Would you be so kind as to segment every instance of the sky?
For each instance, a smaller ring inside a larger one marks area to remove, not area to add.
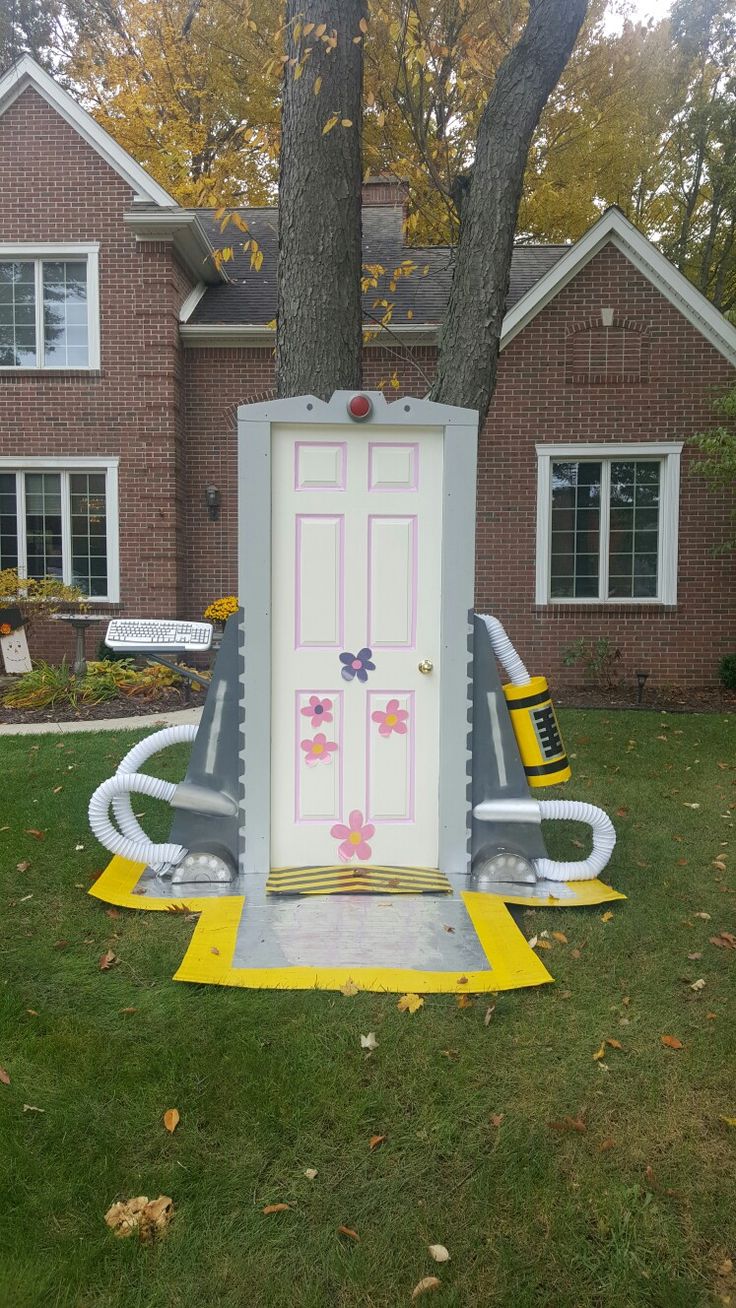
[[[645,22],[651,17],[658,21],[670,11],[672,0],[629,0],[628,6],[634,19]],[[612,13],[609,19],[612,30],[620,30],[621,23],[620,18]],[[614,2],[612,9],[616,7]]]

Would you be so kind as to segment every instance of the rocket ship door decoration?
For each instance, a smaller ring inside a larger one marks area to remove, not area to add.
[[[541,788],[567,780],[571,772],[547,683],[529,672],[498,619],[473,613],[477,414],[408,396],[389,404],[381,393],[336,392],[328,402],[307,396],[243,406],[239,411],[239,610],[227,623],[199,726],[167,729],[136,745],[89,802],[92,831],[114,856],[90,893],[109,902],[158,911],[184,904],[201,915],[176,979],[253,988],[303,988],[472,993],[543,984],[552,978],[517,926],[507,905],[572,907],[623,898],[600,879],[615,847],[615,832],[608,816],[592,804],[538,798]],[[548,858],[542,822],[562,818],[589,824],[593,850],[587,858],[560,863]],[[170,803],[173,815],[168,842],[154,843],[138,823],[132,798],[153,792]],[[178,785],[147,775],[142,766],[154,753],[186,738],[192,745],[186,778]]]

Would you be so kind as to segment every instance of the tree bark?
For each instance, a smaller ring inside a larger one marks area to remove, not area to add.
[[[284,71],[279,192],[279,230],[276,368],[278,396],[310,393],[327,399],[335,389],[355,389],[361,385],[362,328],[360,294],[361,260],[361,142],[363,35],[360,24],[365,18],[365,0],[287,0],[285,53],[290,57]],[[323,130],[336,115],[338,121],[327,131]]]
[[[588,0],[530,0],[530,15],[523,34],[501,65],[478,127],[475,162],[463,197],[460,231],[451,290],[440,341],[437,375],[431,392],[431,399],[478,409],[482,424],[495,387],[499,341],[507,297],[514,236],[529,146],[543,108],[568,59],[587,12]]]

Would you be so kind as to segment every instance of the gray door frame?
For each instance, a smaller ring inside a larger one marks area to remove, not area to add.
[[[310,395],[238,407],[238,580],[240,604],[243,610],[243,645],[241,651],[241,774],[243,781],[240,872],[266,882],[270,869],[271,782],[271,459],[272,427],[286,425],[338,429],[342,439],[349,439],[352,427],[398,428],[418,436],[429,428],[441,431],[443,438],[441,624],[442,677],[440,685],[439,868],[449,876],[464,876],[469,866],[470,799],[470,734],[472,711],[472,633],[474,590],[477,412],[409,397],[388,404],[382,392],[360,392],[369,395],[374,408],[367,419],[357,422],[351,418],[346,405],[355,392],[336,391],[327,403]]]

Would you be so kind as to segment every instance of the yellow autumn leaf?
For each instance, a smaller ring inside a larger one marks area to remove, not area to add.
[[[594,1061],[598,1061],[604,1058],[605,1054],[605,1042],[601,1044],[599,1049],[593,1053],[592,1057]]]
[[[167,1109],[163,1116],[163,1122],[167,1131],[173,1134],[180,1121],[180,1115],[178,1109],[174,1108]]]
[[[317,25],[315,29],[315,37],[319,38],[325,33],[326,29],[326,23],[323,22]]]
[[[359,990],[351,978],[340,988],[342,994],[347,997],[352,997],[358,994]]]
[[[605,923],[609,922],[613,919],[614,915],[612,911],[608,910],[601,917],[601,921]]]
[[[276,319],[274,318],[264,325],[268,329],[275,330],[277,325]]]
[[[321,88],[322,82],[321,76],[316,76],[313,86],[313,92],[315,96],[319,94]]]
[[[348,118],[341,118],[341,126],[344,128],[348,128],[352,126],[352,120]]]
[[[339,119],[339,115],[332,115],[325,123],[322,130],[322,135],[328,134],[336,125]]]
[[[733,1117],[724,1115],[720,1115],[719,1121],[720,1120],[725,1123],[728,1127],[736,1128],[736,1117]]]
[[[367,21],[364,16],[360,18],[359,24],[359,28],[362,33],[366,34],[368,30],[368,25]]]
[[[568,944],[568,939],[564,933],[560,931],[552,931],[551,934],[553,938],[557,941],[562,944]]]
[[[271,1204],[264,1206],[261,1212],[265,1215],[269,1215],[287,1210],[290,1208],[290,1204],[283,1202],[279,1203]]]
[[[412,993],[408,993],[400,997],[397,1004],[398,1010],[402,1012],[406,1011],[413,1015],[424,1003],[424,998]]]

